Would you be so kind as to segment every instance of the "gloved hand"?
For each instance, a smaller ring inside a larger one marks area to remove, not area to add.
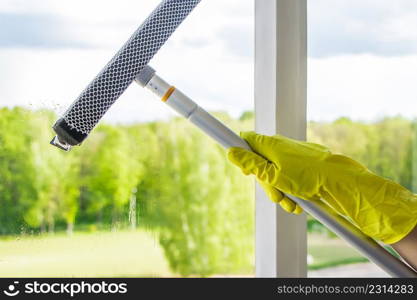
[[[408,234],[417,224],[417,196],[397,183],[376,175],[359,163],[345,156],[333,154],[326,147],[316,144],[293,140],[279,135],[273,136],[260,135],[253,132],[245,132],[240,135],[246,140],[254,152],[239,148],[230,148],[228,154],[229,160],[240,168],[246,175],[251,174],[255,175],[272,200],[281,204],[285,210],[299,214],[302,210],[288,198],[284,197],[282,193],[287,193],[305,200],[318,201],[323,201],[338,213],[347,217],[360,229],[369,236],[388,244],[392,244],[400,240]]]

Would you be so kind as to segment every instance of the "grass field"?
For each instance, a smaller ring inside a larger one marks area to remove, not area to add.
[[[48,235],[41,237],[27,237],[12,239],[0,240],[0,277],[9,277],[42,277],[46,276],[55,277],[115,277],[138,276],[174,276],[170,270],[167,262],[155,236],[151,233],[140,231],[120,231],[116,232],[76,233],[70,237],[63,234]]]
[[[355,250],[349,246],[343,241],[337,238],[327,238],[324,236],[314,234],[316,235],[309,235],[308,242],[308,253],[312,260],[309,264],[308,268],[311,270],[315,270],[330,267],[347,264],[358,263],[363,262],[367,262],[368,260],[362,256]]]
[[[143,277],[164,277],[179,276],[171,271],[157,240],[157,235],[148,231],[132,231],[102,232],[90,233],[76,233],[70,237],[63,234],[46,235],[38,237],[25,236],[21,237],[0,239],[0,277]],[[321,236],[314,235],[309,238],[308,251],[312,260],[309,266],[310,269],[315,269],[349,263],[364,261],[357,252],[348,247],[341,241],[337,239],[328,239]],[[251,274],[237,274],[245,276],[251,276]]]

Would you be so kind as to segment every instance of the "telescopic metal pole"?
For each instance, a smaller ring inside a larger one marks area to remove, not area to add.
[[[147,88],[160,97],[162,101],[186,118],[225,148],[238,147],[251,150],[248,144],[235,133],[176,88],[170,85],[157,75],[151,67],[146,66],[136,78],[135,81],[140,85]],[[331,212],[324,204],[308,201],[289,195],[285,195],[298,204],[306,211],[355,248],[366,257],[390,275],[394,277],[406,277],[417,278],[417,273],[410,268],[407,264],[393,256],[373,239],[365,235],[351,223],[341,216]]]

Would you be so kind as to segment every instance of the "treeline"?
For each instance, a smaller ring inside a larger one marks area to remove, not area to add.
[[[45,232],[66,229],[69,234],[75,229],[113,229],[131,227],[144,227],[157,232],[160,243],[173,270],[185,275],[193,274],[206,275],[214,273],[238,273],[251,270],[253,265],[254,224],[253,179],[244,176],[226,160],[225,151],[182,118],[135,125],[102,125],[97,127],[81,147],[76,147],[70,152],[64,152],[48,144],[53,134],[51,127],[57,116],[48,111],[31,111],[20,108],[2,108],[0,112],[0,235]],[[398,117],[382,119],[374,123],[354,122],[345,118],[329,123],[310,122],[308,128],[309,140],[329,146],[333,151],[345,154],[357,159],[379,174],[390,178],[415,191],[417,182],[413,176],[417,170],[416,138],[415,133],[416,122]],[[250,130],[253,125],[253,114],[245,112],[239,120],[233,120],[225,114],[216,115],[235,130]]]
[[[341,153],[349,156],[357,160],[377,174],[393,180],[416,193],[417,189],[417,120],[410,120],[399,116],[397,117],[387,117],[371,123],[367,122],[354,122],[347,118],[342,118],[330,123],[324,123],[310,122],[308,125],[308,134],[309,140],[326,145],[335,153]]]
[[[53,231],[65,227],[69,233],[78,228],[115,229],[130,226],[142,226],[156,232],[172,269],[184,275],[194,274],[229,273],[248,272],[253,266],[254,206],[252,198],[253,184],[252,180],[241,175],[239,170],[227,162],[224,150],[181,118],[165,122],[157,122],[127,126],[102,125],[97,127],[81,147],[76,147],[70,152],[64,152],[48,144],[53,134],[51,127],[57,116],[47,111],[32,112],[21,108],[2,108],[0,115],[0,234],[9,234]],[[252,128],[251,120],[238,122],[223,114],[216,114],[236,130]]]

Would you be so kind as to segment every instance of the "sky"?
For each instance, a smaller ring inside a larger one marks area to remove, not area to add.
[[[342,116],[369,121],[387,115],[417,116],[417,29],[417,0],[308,0],[308,119],[319,121],[330,121]],[[159,0],[129,0],[111,1],[107,0],[69,1],[43,0],[0,0],[0,106],[23,106],[35,109],[48,108],[61,113],[67,108],[141,23],[159,2]],[[227,111],[235,117],[253,108],[254,0],[202,0],[150,63],[157,71],[159,75],[184,92],[206,109]],[[148,91],[133,83],[104,117],[106,121],[128,123],[166,118],[175,114]]]

